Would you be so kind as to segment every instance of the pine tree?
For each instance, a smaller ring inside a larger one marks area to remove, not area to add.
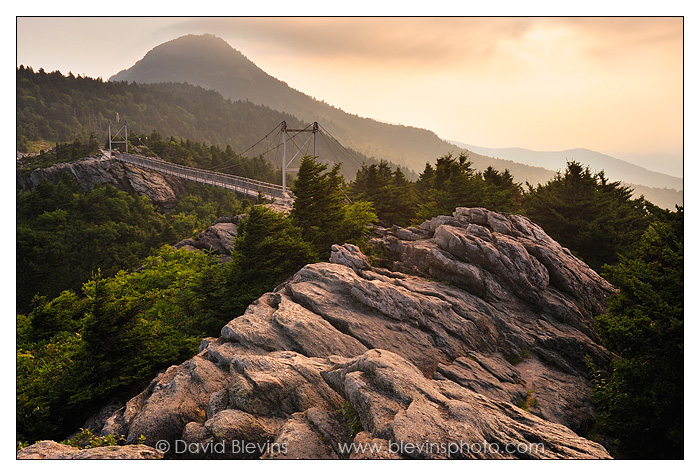
[[[379,164],[363,165],[357,173],[355,181],[350,184],[349,193],[353,199],[371,201],[381,226],[390,226],[394,224],[402,226],[408,225],[416,213],[418,206],[418,199],[412,182],[408,181],[399,167],[392,171],[387,162],[382,160]]]
[[[612,264],[618,261],[618,254],[627,252],[651,222],[648,211],[649,205],[643,198],[631,199],[632,190],[616,182],[609,182],[602,171],[594,175],[588,167],[583,167],[579,162],[567,162],[567,168],[564,174],[558,173],[546,185],[530,186],[524,200],[527,216],[542,227],[553,238],[569,249],[593,268],[599,270],[604,263]]]
[[[305,241],[309,242],[319,257],[324,260],[330,256],[330,249],[333,244],[343,244],[347,242],[362,244],[367,233],[366,225],[376,220],[371,205],[360,201],[350,205],[346,204],[346,198],[343,188],[344,182],[343,177],[339,174],[340,164],[336,164],[330,171],[326,172],[327,165],[315,162],[312,157],[305,157],[301,163],[297,177],[291,189],[296,198],[290,215],[293,224],[299,228]]]
[[[486,186],[480,174],[476,172],[466,154],[461,154],[455,159],[450,153],[437,159],[434,169],[428,165],[419,179],[417,187],[422,198],[418,215],[418,219],[428,219],[438,215],[450,215],[458,207],[476,207],[485,206]]]
[[[318,260],[309,243],[303,240],[301,230],[295,226],[290,218],[281,213],[276,213],[263,206],[254,206],[239,226],[234,246],[232,266],[236,292],[245,289],[247,295],[257,297],[262,293],[267,292],[307,264]]]
[[[616,354],[610,372],[598,372],[594,374],[596,407],[602,432],[614,441],[614,448],[621,458],[683,458],[684,370],[683,349],[684,345],[683,326],[684,278],[683,271],[683,209],[679,207],[675,213],[665,212],[666,218],[649,226],[634,248],[634,252],[615,265],[604,267],[604,276],[619,289],[620,293],[610,299],[608,313],[596,318],[597,330],[605,346]]]
[[[490,165],[481,175],[485,185],[484,207],[494,211],[510,213],[518,213],[522,212],[522,189],[520,185],[514,182],[514,179],[507,168],[503,172],[499,172]]]

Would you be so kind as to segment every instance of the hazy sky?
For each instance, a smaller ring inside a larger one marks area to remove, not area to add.
[[[356,115],[434,130],[441,138],[486,147],[521,147],[537,150],[559,150],[578,147],[593,149],[656,170],[681,177],[683,146],[683,18],[565,18],[506,17],[488,18],[219,18],[21,18],[17,19],[17,64],[106,79],[129,67],[157,45],[186,34],[212,33],[222,38],[265,71],[301,91]]]

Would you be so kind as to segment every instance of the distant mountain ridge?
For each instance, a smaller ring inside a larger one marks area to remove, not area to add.
[[[114,75],[108,80],[143,83],[180,82],[215,90],[227,99],[248,101],[290,114],[307,122],[317,121],[329,130],[342,144],[370,157],[380,158],[404,165],[417,172],[421,172],[426,164],[447,153],[459,153],[461,148],[441,139],[431,131],[407,126],[389,124],[347,113],[326,103],[315,99],[290,87],[286,83],[267,74],[224,40],[213,35],[185,35],[155,47],[133,66]],[[508,168],[518,181],[544,182],[550,179],[554,172],[540,168],[517,164],[506,160],[495,160],[473,153],[469,155],[476,168],[482,170],[491,165],[501,171]]]
[[[390,124],[350,114],[292,88],[282,81],[269,75],[222,39],[211,34],[183,36],[155,47],[133,66],[114,75],[108,80],[142,83],[175,82],[186,83],[217,91],[227,99],[247,101],[293,115],[308,123],[317,121],[330,131],[342,144],[367,156],[391,161],[403,165],[416,172],[421,172],[427,163],[449,153],[457,154],[468,148],[470,159],[476,169],[481,171],[491,166],[500,171],[508,169],[518,183],[544,183],[553,177],[554,170],[566,168],[566,158],[553,160],[545,156],[544,161],[516,159],[511,155],[501,153],[499,149],[487,149],[443,140],[431,131],[414,127]],[[664,208],[673,208],[674,203],[682,204],[682,179],[650,171],[614,158],[599,167],[601,154],[591,151],[594,163],[574,152],[568,160],[577,160],[597,170],[604,169],[607,175],[615,180],[622,180],[648,199]],[[621,176],[628,169],[632,176]],[[661,186],[652,179],[660,180]]]
[[[213,35],[186,35],[155,47],[133,66],[114,75],[108,80],[145,83],[168,82],[186,82],[193,85],[216,90],[226,98],[233,100],[246,100],[291,114],[309,123],[315,121],[322,123],[346,146],[354,149],[370,157],[382,158],[403,164],[415,170],[422,170],[427,160],[432,160],[456,149],[453,145],[441,139],[431,131],[413,127],[392,125],[350,114],[289,87],[286,83],[269,75],[232,47],[224,40]]]
[[[565,170],[567,160],[573,160],[588,165],[596,171],[604,170],[607,176],[611,179],[653,187],[683,190],[683,179],[663,173],[651,171],[645,168],[605,154],[584,148],[578,148],[559,151],[536,151],[517,147],[507,148],[488,148],[451,141],[455,145],[489,157],[495,157],[553,170]]]

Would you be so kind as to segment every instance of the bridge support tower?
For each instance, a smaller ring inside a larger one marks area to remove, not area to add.
[[[108,125],[109,133],[109,146],[110,158],[113,154],[113,144],[115,145],[124,144],[124,152],[128,154],[128,124],[126,120],[121,124],[119,120],[119,115],[117,112],[116,118],[116,122],[114,123],[110,120]]]
[[[311,129],[288,129],[287,126],[286,121],[283,121],[281,127],[283,146],[282,169],[282,182],[283,192],[287,193],[287,172],[299,172],[299,167],[289,167],[301,152],[301,151],[308,143],[311,138],[313,138],[313,152],[314,160],[317,156],[317,138],[319,130],[319,126],[317,122],[314,122]],[[292,140],[294,136],[290,136],[289,133],[294,133],[296,135],[303,133],[312,133],[301,146],[296,146],[296,152],[291,159],[287,160],[287,140],[290,139],[295,146],[297,143]]]

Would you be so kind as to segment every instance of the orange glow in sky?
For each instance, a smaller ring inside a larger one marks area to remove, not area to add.
[[[219,36],[267,72],[304,93],[360,116],[429,129],[445,139],[486,147],[520,147],[538,150],[559,150],[580,147],[596,150],[659,171],[681,177],[683,145],[683,18],[529,18],[507,17],[487,18],[196,18],[17,18],[17,64],[106,79],[131,66],[155,46],[183,35],[209,33]]]

